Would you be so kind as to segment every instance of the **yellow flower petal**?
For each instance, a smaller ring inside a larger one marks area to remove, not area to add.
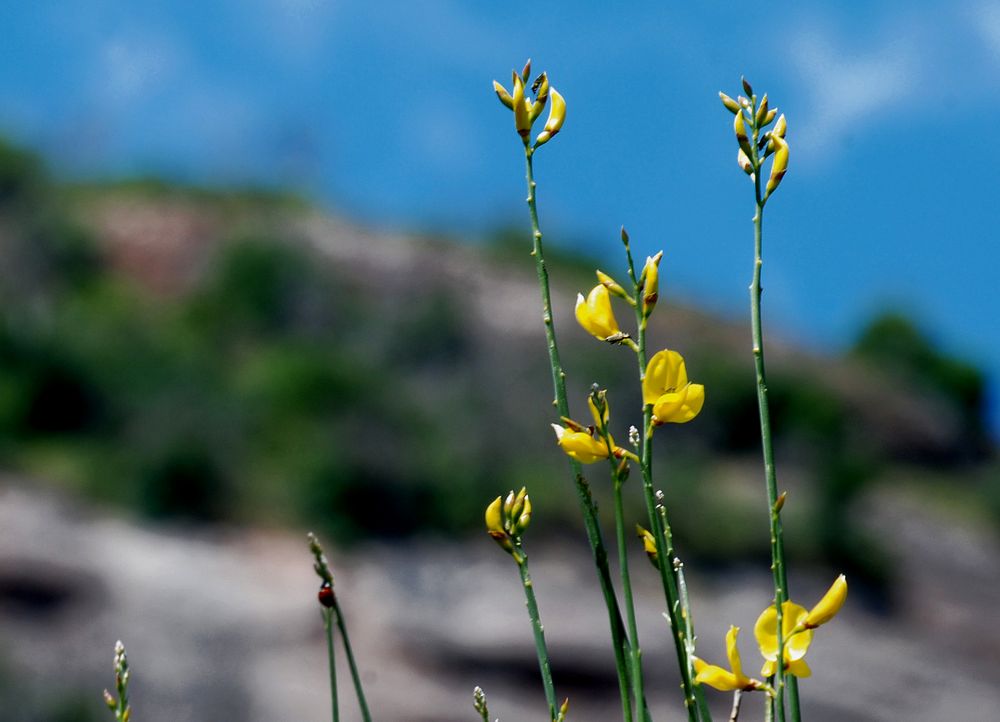
[[[740,628],[732,625],[726,635],[726,641],[727,657],[733,674],[738,678],[743,678],[741,661],[737,645],[737,639]]]
[[[768,660],[764,662],[761,670],[761,674],[765,679],[772,676],[776,673],[777,666],[776,661],[772,660]]]
[[[648,363],[643,382],[643,400],[646,405],[656,403],[660,396],[670,391],[676,391],[688,384],[688,380],[685,363],[683,357],[675,351],[665,349],[655,354]]]
[[[795,677],[804,678],[811,676],[811,670],[804,659],[789,661],[787,671]]]
[[[695,681],[700,684],[705,684],[721,691],[731,691],[739,689],[743,689],[744,686],[739,678],[731,672],[715,665],[706,665],[697,673]]]
[[[823,597],[809,612],[804,623],[807,628],[817,627],[831,620],[843,606],[847,596],[847,585],[845,575],[840,574]]]
[[[603,459],[607,459],[609,455],[607,445],[601,440],[597,440],[588,433],[581,431],[571,431],[553,423],[553,428],[556,434],[557,442],[566,454],[580,462],[586,464],[594,463]]]
[[[502,499],[499,495],[487,508],[485,512],[485,521],[487,530],[495,532],[503,532],[502,519],[501,520]]]
[[[581,326],[589,333],[602,340],[620,333],[619,327],[613,313],[608,289],[603,285],[597,285],[591,290],[586,299],[580,293],[578,296],[575,311],[576,318]]]
[[[703,407],[704,399],[704,387],[699,384],[689,384],[677,391],[664,394],[657,399],[653,406],[654,423],[658,425],[666,423],[687,423],[696,417]]]

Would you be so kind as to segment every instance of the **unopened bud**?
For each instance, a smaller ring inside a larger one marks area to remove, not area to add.
[[[780,184],[787,170],[789,151],[788,143],[782,138],[775,136],[771,136],[775,146],[774,159],[771,168],[771,173],[766,188],[766,194],[769,195],[775,191]]]
[[[744,91],[749,97],[753,97],[753,90],[751,85],[746,78],[741,76],[741,81]]]
[[[103,692],[103,700],[110,710],[115,710],[117,706],[117,702],[106,688]]]
[[[530,118],[532,122],[540,115],[548,99],[549,93],[549,81],[546,73],[543,72],[532,84],[532,90],[535,94],[535,100],[531,107]]]
[[[515,125],[516,130],[526,144],[531,125],[529,114],[529,107],[526,100],[524,84],[519,76],[515,75],[514,82],[514,89],[512,97]]]
[[[774,505],[774,513],[780,513],[785,503],[787,495],[787,491],[783,491],[777,498]]]
[[[529,57],[523,67],[521,74],[521,78],[523,83],[527,85],[531,70],[531,60]]]
[[[747,175],[751,175],[753,172],[753,167],[750,159],[741,147],[739,150],[738,148],[737,162],[740,167]]]
[[[627,298],[628,296],[624,288],[608,275],[598,269],[596,272],[596,276],[599,283],[607,288],[611,294],[623,298]]]
[[[720,91],[719,96],[724,106],[731,112],[735,114],[740,112],[741,106],[733,99],[731,97]]]
[[[768,112],[768,98],[766,92],[759,105],[754,119],[757,127],[759,128],[763,126],[763,122]]]
[[[510,109],[513,109],[513,99],[509,92],[498,82],[494,80],[493,85],[494,90],[498,98],[503,105]]]
[[[761,124],[759,124],[759,127],[765,127],[773,121],[777,114],[777,109],[770,109],[766,114]]]
[[[543,130],[536,138],[535,143],[535,147],[542,145],[552,138],[560,131],[565,119],[566,113],[566,102],[562,95],[555,89],[551,87],[549,94],[551,98],[549,114],[546,124]]]
[[[753,154],[746,129],[743,112],[735,114],[734,125],[734,130],[738,143],[740,147],[749,158]]]

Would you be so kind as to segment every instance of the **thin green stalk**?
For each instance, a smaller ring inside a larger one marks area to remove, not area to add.
[[[657,513],[652,477],[652,405],[643,405],[643,435],[641,461],[644,494],[651,531],[657,540],[657,561],[668,611],[668,615],[681,677],[686,709],[690,722],[698,722],[702,708],[708,709],[703,702],[699,705],[700,687],[693,683],[692,666],[687,651],[684,632],[680,625],[680,601],[673,566],[674,553],[670,528],[665,516],[661,517]],[[623,232],[623,237],[628,263],[628,272],[636,293],[635,311],[637,320],[638,340],[636,351],[639,369],[640,388],[644,380],[647,363],[646,338],[646,325],[639,290],[639,284],[627,238]]]
[[[777,722],[785,722],[784,699],[785,689],[783,623],[783,603],[788,600],[787,578],[784,554],[783,534],[778,497],[765,368],[763,335],[761,317],[761,294],[763,209],[767,199],[761,192],[761,178],[762,160],[758,151],[759,130],[757,123],[752,121],[753,137],[752,147],[754,158],[755,213],[753,218],[755,259],[750,293],[752,322],[752,340],[767,495],[773,580],[775,595],[777,644],[780,655],[776,667],[776,692],[775,710]],[[797,686],[794,693],[790,692],[793,720],[799,721]],[[756,107],[756,96],[753,102]]]
[[[371,722],[371,716],[365,696],[351,645],[342,611],[338,602],[334,596],[334,604],[333,609],[335,613],[336,621],[339,630],[343,641],[350,672],[364,722]]]
[[[632,693],[636,704],[637,715],[643,715],[643,720],[649,720],[648,711],[644,715],[640,705],[644,697],[644,690],[640,648],[638,638],[637,625],[629,569],[622,494],[623,479],[616,468],[612,457],[611,461],[614,493],[615,519],[621,581],[627,617],[628,631],[631,642],[631,656]]]
[[[323,608],[322,613],[327,640],[328,662],[330,679],[332,714],[332,718],[333,722],[339,722],[339,711],[336,674],[332,617],[334,611],[330,608]]]
[[[573,476],[586,530],[608,615],[620,691],[623,701],[623,708],[628,707],[629,673],[627,661],[630,650],[610,572],[607,552],[599,525],[596,506],[579,462],[569,458],[569,465]],[[570,417],[565,384],[565,374],[560,360],[554,327],[548,275],[544,259],[541,233],[538,220],[536,201],[536,184],[533,177],[533,149],[525,147],[526,163],[527,202],[531,218],[533,247],[537,275],[542,297],[544,323],[555,397],[554,404],[559,416]]]
[[[528,612],[531,619],[537,655],[546,698],[550,713],[550,720],[555,720],[558,708],[544,633],[530,576],[527,556],[520,548],[514,557],[518,567],[525,595]]]

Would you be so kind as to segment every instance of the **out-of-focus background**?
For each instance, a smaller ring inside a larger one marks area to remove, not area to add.
[[[791,168],[767,212],[764,295],[771,394],[794,599],[810,605],[840,570],[851,579],[849,607],[814,639],[803,702],[810,720],[989,720],[1000,701],[1000,635],[994,623],[1000,572],[1000,469],[996,459],[1000,362],[995,215],[1000,11],[995,3],[776,3],[750,15],[727,6],[425,3],[296,0],[202,3],[63,2],[0,7],[0,720],[50,722],[99,720],[117,637],[131,650],[135,715],[147,720],[321,720],[328,713],[324,649],[304,531],[315,530],[326,540],[377,720],[472,720],[471,687],[485,686],[494,713],[508,721],[538,718],[543,708],[531,637],[512,564],[480,531],[484,504],[505,490],[527,484],[536,508],[528,542],[557,685],[578,720],[614,719],[617,693],[601,605],[564,460],[551,438],[550,385],[527,227],[520,142],[489,84],[532,55],[570,105],[564,131],[536,156],[540,211],[574,410],[593,381],[609,387],[619,435],[639,420],[632,354],[592,340],[571,320],[574,296],[592,285],[595,266],[624,278],[617,228],[627,225],[639,256],[665,249],[651,344],[681,350],[709,399],[697,421],[657,432],[657,467],[691,583],[702,656],[720,660],[729,623],[744,627],[743,658],[755,669],[750,628],[770,597],[767,530],[748,324],[752,197],[717,90],[737,95],[742,72],[788,116]],[[638,547],[633,550],[652,703],[664,717],[677,714],[678,694],[655,580]],[[591,475],[596,497],[609,504],[603,469]],[[629,517],[644,518],[636,487]]]

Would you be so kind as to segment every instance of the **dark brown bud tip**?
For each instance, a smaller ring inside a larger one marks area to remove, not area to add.
[[[323,582],[318,593],[318,600],[321,605],[327,608],[333,607],[335,603],[335,595],[332,586],[327,582]]]

